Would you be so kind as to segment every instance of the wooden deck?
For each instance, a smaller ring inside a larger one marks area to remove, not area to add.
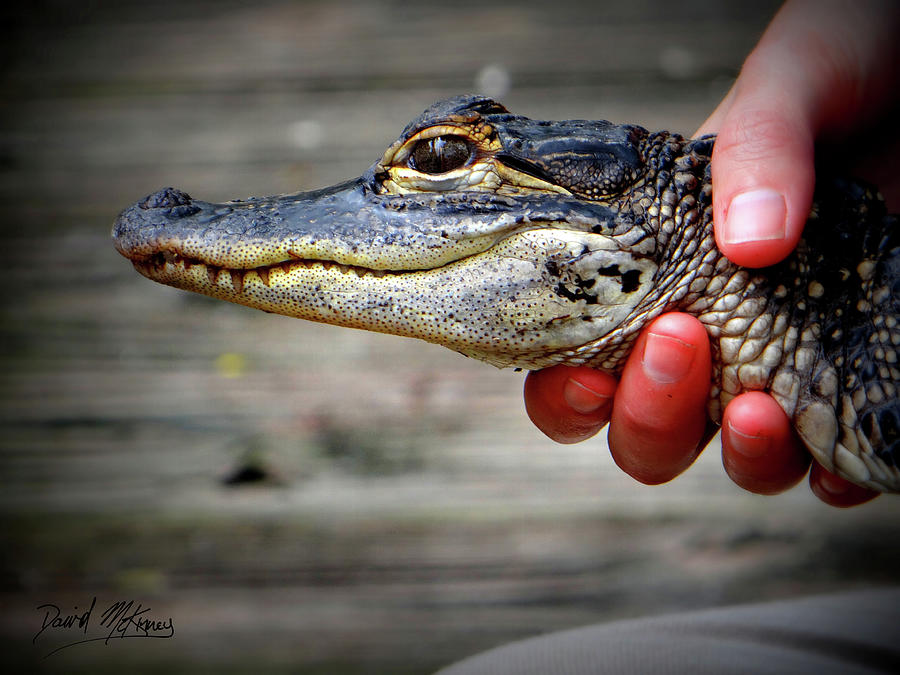
[[[714,446],[678,481],[656,488],[641,487],[615,469],[602,439],[569,447],[553,445],[529,425],[521,408],[521,374],[493,370],[435,346],[271,316],[150,284],[113,251],[107,232],[118,209],[167,184],[212,201],[323,186],[361,173],[421,109],[440,97],[475,90],[496,94],[510,109],[538,118],[604,118],[691,133],[724,93],[777,3],[623,2],[484,3],[480,2],[160,2],[51,3],[10,13],[2,52],[0,174],[3,278],[0,435],[0,647],[7,661],[42,671],[171,670],[178,672],[419,673],[511,639],[602,620],[897,581],[900,504],[888,498],[849,512],[825,509],[802,487],[773,499],[744,494],[725,478]],[[176,640],[81,644],[41,660],[60,640],[39,631],[42,603],[84,607],[96,595],[100,604],[131,598],[174,620]]]

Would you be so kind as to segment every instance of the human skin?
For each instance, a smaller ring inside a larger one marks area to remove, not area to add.
[[[795,248],[810,210],[815,179],[814,161],[832,158],[844,167],[852,160],[853,172],[878,184],[893,212],[900,207],[900,182],[894,159],[900,149],[895,132],[888,133],[888,120],[898,118],[900,3],[879,1],[790,0],[779,11],[750,55],[733,87],[696,134],[718,133],[712,160],[715,235],[720,250],[735,263],[749,267],[763,267],[780,261]],[[709,389],[710,353],[706,331],[694,317],[672,312],[658,318],[643,331],[619,379],[588,368],[559,366],[529,373],[525,383],[525,404],[530,418],[548,437],[565,444],[589,439],[609,422],[608,443],[617,465],[640,482],[651,484],[667,482],[689,467],[709,439],[705,406]],[[737,396],[726,408],[722,422],[723,465],[730,478],[741,487],[758,494],[774,495],[795,486],[808,472],[810,489],[825,503],[840,507],[855,506],[878,495],[841,479],[811,460],[779,404],[764,392],[749,392]]]

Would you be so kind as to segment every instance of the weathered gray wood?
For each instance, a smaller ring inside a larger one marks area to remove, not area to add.
[[[0,531],[4,540],[0,566],[0,648],[20,663],[33,664],[42,654],[29,643],[40,622],[35,605],[135,598],[176,619],[177,640],[160,644],[84,645],[53,656],[49,667],[97,669],[153,665],[178,670],[265,668],[310,672],[420,672],[505,640],[608,618],[896,580],[897,505],[887,499],[852,512],[829,512],[801,488],[774,499],[739,492],[724,476],[714,447],[678,481],[652,489],[638,485],[615,469],[602,440],[571,447],[555,446],[530,427],[520,407],[521,376],[478,365],[439,348],[395,338],[307,324],[179,293],[141,279],[111,248],[107,231],[118,209],[163,185],[177,185],[202,198],[221,199],[318,187],[358,174],[377,158],[408,120],[438,97],[474,90],[488,66],[511,83],[502,99],[514,111],[543,118],[604,118],[692,132],[721,96],[774,8],[774,3],[651,2],[267,2],[78,3],[12,19],[0,89],[0,186],[4,298],[0,326]],[[224,481],[248,465],[268,472],[260,484],[229,488]]]

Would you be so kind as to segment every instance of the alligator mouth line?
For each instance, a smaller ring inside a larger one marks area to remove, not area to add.
[[[298,268],[313,269],[336,270],[344,274],[354,274],[360,278],[369,276],[379,278],[392,275],[411,274],[429,270],[406,270],[398,271],[369,268],[325,260],[298,258],[258,267],[245,269],[216,266],[197,258],[186,257],[167,250],[139,258],[132,258],[131,262],[138,271],[148,278],[156,279],[165,275],[166,266],[180,267],[186,272],[196,266],[204,266],[210,285],[218,286],[220,273],[226,272],[230,277],[232,286],[235,292],[242,294],[245,280],[248,274],[255,274],[264,286],[271,287],[270,273],[277,270],[287,274]]]

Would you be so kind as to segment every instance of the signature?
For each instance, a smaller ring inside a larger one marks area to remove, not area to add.
[[[46,658],[64,649],[79,644],[102,641],[106,645],[112,640],[130,638],[166,639],[174,637],[174,623],[171,617],[161,619],[150,615],[151,608],[131,600],[111,603],[100,615],[96,624],[92,624],[97,603],[96,595],[86,610],[79,612],[76,605],[71,612],[65,613],[58,605],[47,603],[37,606],[36,610],[43,613],[41,627],[33,637],[32,643],[37,644],[39,639],[44,640],[56,636],[65,636],[63,640],[71,640],[53,649],[44,656]]]

